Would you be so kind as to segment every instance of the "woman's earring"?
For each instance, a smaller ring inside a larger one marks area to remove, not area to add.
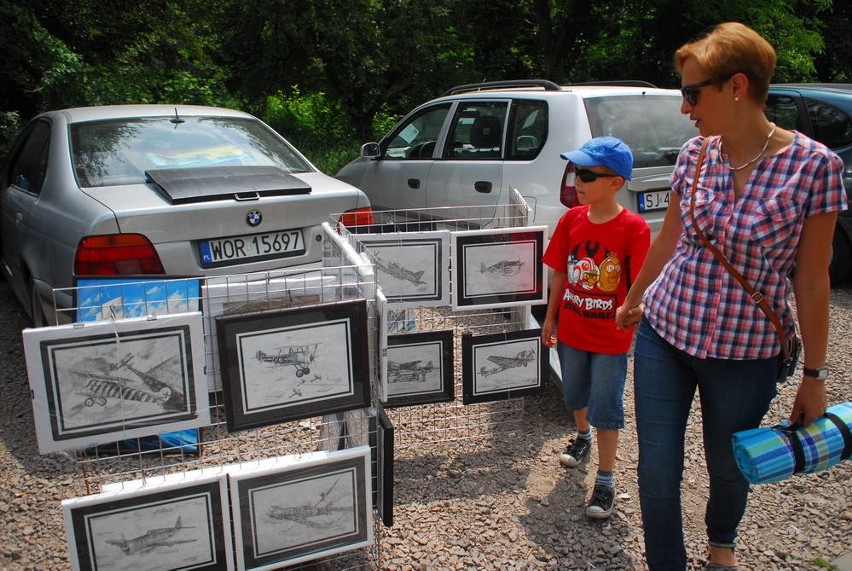
[[[738,102],[740,98],[738,97],[740,96],[735,96],[734,99],[735,102]]]

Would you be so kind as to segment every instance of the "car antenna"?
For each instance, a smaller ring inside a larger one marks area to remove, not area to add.
[[[175,107],[175,117],[171,119],[170,120],[171,123],[175,124],[176,127],[177,125],[185,122],[185,120],[184,120],[179,117],[177,107]]]

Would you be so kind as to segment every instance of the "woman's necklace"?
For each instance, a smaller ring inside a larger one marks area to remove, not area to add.
[[[751,165],[761,158],[767,149],[770,141],[772,137],[775,133],[777,129],[777,125],[773,123],[772,128],[766,139],[766,140],[762,148],[758,154],[750,160],[745,163],[741,165],[736,167],[732,166],[729,162],[723,159],[723,162],[728,169],[732,171],[738,171],[743,169]]]

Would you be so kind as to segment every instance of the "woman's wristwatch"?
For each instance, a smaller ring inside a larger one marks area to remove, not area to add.
[[[804,376],[810,377],[814,378],[818,380],[824,380],[828,378],[829,370],[827,367],[813,368],[805,367],[803,368]]]

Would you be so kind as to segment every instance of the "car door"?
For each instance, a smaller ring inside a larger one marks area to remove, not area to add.
[[[427,177],[433,165],[433,155],[451,107],[451,103],[442,103],[417,110],[399,124],[381,143],[381,154],[378,159],[365,161],[360,166],[363,170],[363,176],[357,184],[368,196],[372,205],[377,208],[388,209],[423,209],[427,204]]]
[[[435,160],[428,174],[426,201],[427,207],[446,207],[450,209],[445,217],[464,217],[489,219],[494,216],[494,208],[481,207],[493,207],[500,202],[508,101],[461,100],[456,107],[439,158]]]
[[[46,120],[38,120],[30,125],[22,134],[18,143],[14,146],[10,159],[3,172],[1,195],[3,268],[4,273],[17,291],[24,291],[27,286],[24,282],[21,245],[33,243],[29,238],[34,222],[31,218],[37,209],[47,170],[50,133],[50,123]]]

